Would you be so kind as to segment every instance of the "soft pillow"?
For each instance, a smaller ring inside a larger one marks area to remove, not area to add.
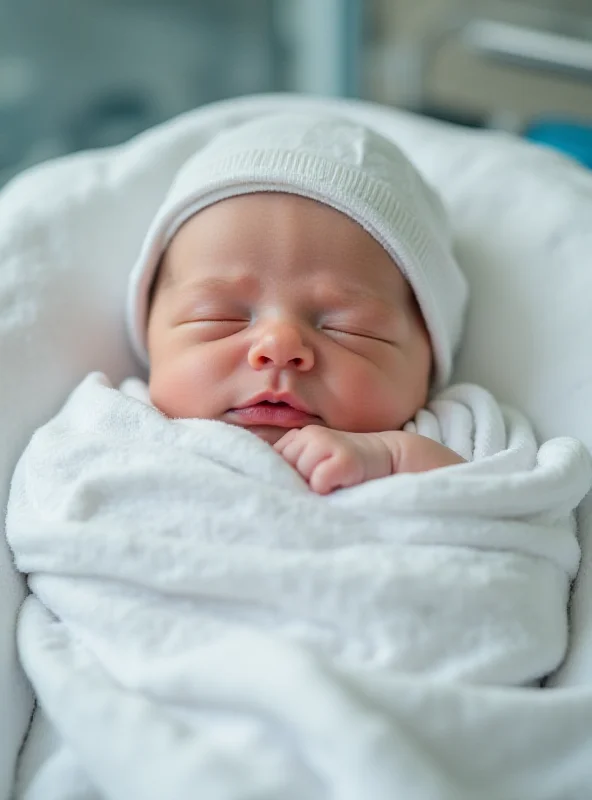
[[[592,244],[592,175],[564,158],[504,135],[469,131],[363,103],[282,96],[267,96],[230,101],[199,109],[151,131],[118,148],[69,157],[29,171],[0,192],[0,356],[2,388],[0,396],[0,504],[4,510],[11,472],[32,431],[58,409],[69,392],[89,370],[103,370],[115,382],[139,372],[125,338],[124,299],[128,274],[148,224],[179,165],[218,130],[261,113],[321,106],[367,122],[396,140],[440,190],[450,210],[458,242],[458,254],[471,285],[472,298],[465,339],[458,361],[456,377],[481,383],[531,416],[541,437],[572,433],[592,448],[592,370],[587,353],[592,336],[592,270],[588,269]],[[2,531],[0,546],[0,691],[4,711],[0,718],[0,800],[9,796],[14,764],[32,709],[32,698],[17,667],[14,644],[15,618],[25,589],[13,569]],[[574,600],[574,646],[559,681],[592,682],[592,619],[586,628],[586,610],[592,606],[592,553],[584,541],[584,561]]]

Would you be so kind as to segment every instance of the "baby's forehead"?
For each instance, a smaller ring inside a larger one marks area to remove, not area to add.
[[[222,268],[227,274],[247,267],[255,272],[269,270],[273,273],[286,268],[300,277],[310,275],[326,278],[332,275],[336,280],[348,282],[355,276],[358,284],[389,282],[397,268],[393,258],[369,231],[352,217],[330,205],[298,194],[267,191],[228,198],[205,208],[188,218],[173,236],[162,259],[161,267],[169,280],[194,280],[194,273],[209,267],[217,274]]]

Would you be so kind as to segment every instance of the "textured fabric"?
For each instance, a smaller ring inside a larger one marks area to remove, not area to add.
[[[415,420],[413,428],[465,453],[473,461],[425,473],[389,476],[319,498],[271,446],[241,428],[210,420],[170,420],[155,409],[114,390],[104,376],[95,372],[82,382],[56,417],[36,433],[16,468],[7,514],[7,534],[19,569],[28,574],[33,595],[19,632],[20,654],[34,689],[74,758],[74,779],[82,772],[93,782],[103,763],[116,764],[123,735],[143,755],[174,709],[157,695],[173,693],[184,709],[185,743],[202,754],[191,766],[194,785],[210,797],[264,796],[265,782],[283,775],[261,767],[268,759],[267,722],[260,705],[252,720],[264,742],[243,750],[244,710],[220,677],[227,667],[224,659],[202,658],[207,648],[269,636],[298,646],[313,662],[325,660],[346,673],[371,672],[377,682],[408,672],[439,681],[516,686],[536,682],[560,664],[567,648],[569,583],[577,571],[579,552],[572,512],[592,484],[592,463],[584,447],[571,438],[553,439],[538,449],[532,430],[521,414],[500,408],[488,392],[469,385],[448,388]],[[330,721],[330,778],[320,798],[341,798],[340,784],[373,785],[373,761],[347,762],[348,738],[358,728],[354,692],[324,698],[320,680],[308,686],[321,706],[301,705],[299,717],[290,720],[298,678],[287,697],[278,697],[254,671],[243,676],[245,695],[272,710],[281,721],[275,728],[292,762],[304,760],[290,788],[277,784],[273,800],[288,798],[317,771],[315,735],[306,719],[319,713]],[[141,726],[129,722],[96,739],[92,754],[78,744],[95,723],[85,703],[73,728],[71,712],[58,702],[62,685],[90,680],[97,670],[119,688],[118,710],[102,712],[113,719],[142,700],[148,712]],[[145,791],[145,760],[136,756],[117,777],[101,776],[95,787],[107,798],[160,796]],[[214,780],[210,772],[215,737],[222,736],[237,766]],[[161,753],[161,781],[176,782],[174,750]],[[199,673],[198,692],[214,687],[200,702],[177,677]],[[85,658],[55,673],[55,660],[66,660],[81,641]],[[292,655],[278,679],[298,674],[301,655]],[[390,795],[385,784],[380,797],[398,797],[399,781],[393,775]],[[55,628],[60,636],[45,652],[39,646]],[[212,726],[205,739],[199,729],[210,720]],[[231,711],[233,716],[219,728],[220,716]]]
[[[325,114],[294,114],[263,117],[221,134],[184,164],[177,176],[147,235],[141,254],[131,274],[128,299],[128,322],[132,343],[141,360],[147,365],[146,326],[148,293],[159,259],[179,227],[194,213],[222,199],[258,191],[274,191],[295,193],[326,203],[354,219],[378,240],[402,271],[413,288],[431,337],[434,355],[436,384],[442,386],[449,380],[454,355],[460,340],[467,296],[467,284],[453,255],[448,224],[442,203],[395,144],[365,126]]]

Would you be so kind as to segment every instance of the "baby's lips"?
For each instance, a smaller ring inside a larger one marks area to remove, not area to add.
[[[281,427],[302,427],[319,421],[317,417],[283,402],[276,402],[262,401],[254,404],[232,409],[228,412],[228,416],[244,425],[269,425]]]

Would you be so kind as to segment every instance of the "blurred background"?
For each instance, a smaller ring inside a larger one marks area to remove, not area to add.
[[[516,0],[512,2],[443,0],[0,0],[0,185],[28,165],[77,150],[116,144],[153,125],[206,102],[250,93],[287,91],[355,97],[404,108],[464,125],[505,129],[562,149],[592,168],[592,0]]]

